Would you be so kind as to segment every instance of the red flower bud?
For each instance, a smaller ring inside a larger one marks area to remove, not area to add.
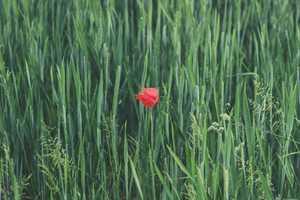
[[[158,89],[154,88],[144,88],[143,90],[136,95],[136,99],[142,103],[147,108],[153,108],[159,101],[159,93]]]

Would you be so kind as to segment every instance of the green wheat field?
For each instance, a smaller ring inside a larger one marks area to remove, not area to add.
[[[213,200],[300,200],[300,0],[0,0],[0,200]],[[153,108],[146,108],[135,99],[138,92],[147,87],[159,88],[160,102]]]

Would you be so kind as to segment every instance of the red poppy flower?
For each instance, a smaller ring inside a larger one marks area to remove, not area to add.
[[[155,88],[144,88],[143,90],[136,95],[136,99],[142,103],[147,108],[153,108],[159,101],[159,90]]]

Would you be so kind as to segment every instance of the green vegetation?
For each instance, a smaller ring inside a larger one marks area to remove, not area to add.
[[[111,199],[122,200],[223,199],[227,200],[274,199],[300,199],[300,0],[0,0],[0,199],[74,200]],[[153,109],[146,109],[136,101],[135,96],[143,87],[157,87],[160,91],[160,103]]]

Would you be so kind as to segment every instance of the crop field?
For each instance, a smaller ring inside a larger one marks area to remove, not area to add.
[[[300,200],[300,0],[0,0],[0,200],[176,200]]]

